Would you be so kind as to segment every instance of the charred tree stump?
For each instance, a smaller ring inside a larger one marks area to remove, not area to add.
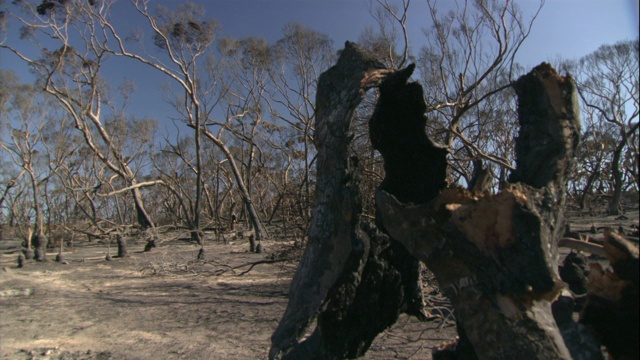
[[[61,238],[59,241],[59,251],[57,255],[56,256],[55,261],[62,264],[62,263],[66,263],[64,253],[63,255],[64,245],[64,240]]]
[[[148,241],[144,248],[144,252],[148,252],[155,248],[157,248],[157,244],[155,238],[149,240]]]
[[[200,230],[192,230],[191,233],[191,239],[197,244],[203,246],[204,244],[204,232]]]
[[[270,359],[329,359],[354,358],[363,355],[379,332],[394,324],[401,311],[421,313],[422,299],[419,289],[418,261],[409,255],[406,250],[362,217],[360,183],[362,168],[352,145],[354,137],[352,127],[354,113],[366,90],[379,84],[382,79],[395,72],[385,68],[370,54],[348,41],[336,65],[320,75],[316,103],[316,145],[318,150],[316,196],[307,245],[298,269],[292,281],[287,309],[271,339]],[[318,326],[306,340],[299,342],[315,318]]]
[[[125,238],[120,234],[119,233],[116,237],[116,241],[118,250],[117,251],[117,255],[119,258],[123,258],[127,256],[128,253],[127,248],[127,244]]]
[[[46,261],[46,252],[48,240],[44,234],[37,234],[39,235],[34,234],[31,240],[32,242],[32,246],[35,250],[34,255],[34,259],[37,261]]]
[[[18,256],[17,261],[17,267],[20,268],[24,268],[26,265],[26,258],[24,254],[20,253]]]
[[[24,250],[24,256],[26,260],[31,260],[33,259],[35,254],[34,253],[33,249],[29,247]]]
[[[255,237],[252,233],[248,238],[249,242],[249,251],[250,253],[254,253],[256,249],[256,246]]]
[[[575,85],[571,78],[559,76],[548,64],[542,64],[513,84],[517,94],[521,127],[516,144],[517,167],[510,179],[510,184],[494,197],[487,194],[475,195],[465,189],[437,187],[441,192],[434,200],[426,202],[389,191],[384,181],[377,192],[378,211],[387,231],[407,248],[410,253],[424,262],[435,275],[442,289],[454,305],[461,342],[467,353],[458,353],[459,358],[526,359],[571,358],[570,353],[552,315],[551,304],[563,288],[557,271],[558,260],[557,243],[564,230],[565,181],[580,134],[580,124]],[[372,137],[386,162],[402,155],[398,150],[396,138],[414,138],[414,133],[375,136],[381,126],[391,127],[406,120],[393,115],[374,117],[371,128]],[[415,171],[427,178],[443,176],[440,155],[432,151],[432,160],[422,162],[423,168]],[[419,88],[414,83],[394,85],[391,94],[406,88]],[[407,108],[406,100],[398,99],[393,108]],[[382,92],[379,104],[385,101]]]

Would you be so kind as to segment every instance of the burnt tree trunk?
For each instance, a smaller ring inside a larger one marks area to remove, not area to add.
[[[287,309],[271,339],[270,359],[330,359],[353,358],[364,354],[376,336],[395,322],[402,311],[422,316],[422,300],[419,282],[418,261],[409,255],[401,245],[395,242],[362,217],[360,182],[362,167],[352,145],[354,139],[352,127],[355,110],[367,89],[378,85],[381,79],[395,72],[385,68],[370,54],[348,41],[336,65],[320,75],[316,103],[316,145],[318,149],[316,195],[307,245],[299,267],[292,281]],[[308,338],[299,342],[315,318],[318,325]]]
[[[551,304],[563,287],[557,272],[558,258],[557,243],[564,229],[565,180],[581,133],[575,85],[571,78],[559,76],[548,64],[542,64],[513,84],[517,94],[521,128],[516,143],[517,168],[511,176],[509,184],[495,196],[474,194],[462,188],[443,189],[435,200],[425,202],[392,192],[382,184],[377,193],[378,210],[387,230],[407,247],[410,253],[424,262],[435,275],[442,289],[454,305],[461,342],[467,353],[458,353],[457,357],[503,359],[525,358],[531,359],[572,358],[552,315]],[[384,132],[378,139],[378,148],[386,161],[404,156],[396,144],[405,137],[413,138],[415,133],[395,134],[393,138]],[[428,177],[442,176],[440,154],[434,153],[429,161],[424,161],[420,172]],[[390,126],[413,119],[399,119],[392,116],[378,116],[374,113],[371,130],[373,138],[382,123]],[[396,93],[417,86],[411,83],[397,85],[388,93]],[[406,100],[400,99],[392,107],[407,108]]]
[[[598,338],[607,349],[611,359],[640,359],[640,326],[639,297],[640,284],[638,247],[618,234],[608,229],[605,232],[604,251],[613,271],[601,267],[599,263],[592,264],[587,287],[588,291],[587,303],[581,314],[580,323],[588,326],[594,330]]]
[[[25,259],[28,260],[32,260],[34,257],[34,251],[32,245],[32,239],[33,233],[31,229],[29,228],[25,243],[26,243],[26,248],[24,251]]]
[[[249,252],[254,253],[256,249],[256,246],[255,237],[252,233],[250,236],[249,234]]]
[[[121,234],[117,234],[116,239],[118,250],[118,258],[122,258],[126,257],[128,253],[126,240]]]
[[[38,234],[35,231],[31,239],[32,246],[35,250],[34,255],[34,259],[37,261],[46,261],[46,253],[48,242],[47,236],[42,233]]]

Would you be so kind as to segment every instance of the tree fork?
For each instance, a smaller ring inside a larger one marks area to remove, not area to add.
[[[513,84],[517,94],[521,128],[516,143],[517,166],[510,178],[511,184],[494,196],[473,194],[462,188],[443,189],[436,199],[426,203],[403,194],[396,194],[382,184],[377,192],[378,212],[388,232],[405,245],[410,253],[424,262],[436,276],[443,291],[451,300],[456,312],[460,337],[468,352],[458,356],[500,359],[525,358],[539,359],[572,357],[551,313],[551,303],[561,291],[562,285],[557,272],[558,259],[557,244],[564,228],[565,179],[572,163],[580,132],[579,110],[574,81],[569,77],[561,77],[547,64],[542,64]],[[400,156],[395,137],[387,136],[378,137],[378,147],[386,161]],[[432,178],[434,173],[440,175],[441,169],[427,163],[418,171]],[[388,116],[377,120],[390,126],[407,121]],[[398,84],[389,94],[394,94],[414,84]],[[407,108],[402,99],[393,107]],[[399,137],[414,137],[409,132]]]

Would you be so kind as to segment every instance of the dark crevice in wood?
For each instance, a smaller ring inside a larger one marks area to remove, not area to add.
[[[401,70],[386,70],[373,56],[348,42],[336,65],[321,75],[317,96],[316,145],[318,149],[316,197],[307,247],[292,283],[287,309],[271,339],[270,359],[337,359],[363,356],[377,335],[395,322],[402,311],[424,319],[418,269],[422,260],[437,278],[439,286],[454,306],[460,340],[441,353],[435,351],[434,358],[452,357],[505,359],[599,358],[598,342],[585,324],[569,321],[574,298],[560,294],[564,287],[558,273],[558,243],[564,232],[565,183],[581,133],[575,84],[570,76],[560,76],[547,64],[542,64],[513,84],[518,96],[520,129],[516,144],[517,166],[498,194],[490,195],[485,189],[481,162],[470,190],[447,186],[445,179],[447,169],[446,150],[435,146],[425,133],[425,106],[421,84],[409,81],[414,65]],[[362,169],[351,144],[354,111],[366,89],[376,86],[380,88],[380,97],[369,124],[372,145],[384,156],[385,177],[376,192],[376,224],[369,223],[362,214],[359,185]],[[637,343],[637,303],[638,275],[637,250],[614,238],[603,246],[624,286],[610,280],[606,291],[588,290],[592,313],[585,313],[583,323],[609,325],[597,316],[602,306],[620,309],[623,304],[636,312],[615,312],[609,316],[616,319],[626,315],[635,326]],[[628,355],[613,340],[601,338],[614,353]],[[303,336],[315,319],[318,323],[310,336],[303,340]],[[602,279],[613,279],[607,272],[594,272]]]
[[[563,210],[565,194],[564,181],[571,164],[580,133],[575,87],[571,78],[559,76],[548,64],[543,64],[514,83],[517,92],[521,127],[516,144],[517,168],[510,177],[511,183],[493,197],[478,191],[473,193],[461,188],[440,189],[439,195],[430,202],[402,194],[398,198],[383,181],[377,195],[378,210],[389,233],[405,245],[411,254],[425,262],[454,306],[461,340],[456,356],[503,359],[522,358],[570,358],[569,351],[551,313],[551,303],[558,295],[563,286],[557,271],[557,244],[564,228]],[[416,132],[381,136],[377,142],[385,161],[395,161],[394,157],[387,157],[384,150],[390,148],[396,137],[413,137]],[[425,152],[431,166],[422,170],[423,174],[439,174],[445,158],[433,160],[430,152],[413,150],[417,153]],[[398,109],[411,108],[405,103],[400,103]],[[405,85],[408,90],[416,85],[410,83]],[[372,126],[372,135],[379,131]],[[390,115],[389,124],[394,123]]]
[[[336,65],[320,75],[316,102],[317,108],[316,121],[317,173],[316,196],[307,246],[297,272],[292,282],[288,306],[272,338],[269,358],[308,359],[358,357],[365,353],[377,335],[395,322],[402,311],[422,314],[422,296],[419,280],[419,262],[362,216],[360,187],[361,165],[352,145],[354,138],[352,128],[354,112],[367,89],[377,85],[395,71],[386,69],[370,54],[351,43],[347,43]],[[318,319],[316,328],[308,338],[301,340],[314,319]]]

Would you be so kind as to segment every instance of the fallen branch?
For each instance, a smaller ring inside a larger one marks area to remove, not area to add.
[[[105,194],[95,193],[99,196],[103,197],[107,197],[115,195],[132,190],[143,187],[154,186],[160,184],[164,184],[164,181],[160,180],[152,180],[154,181],[149,181],[135,184],[125,188],[113,191],[109,193]]]
[[[275,259],[261,260],[253,262],[243,264],[235,266],[223,265],[229,269],[225,270],[220,270],[216,272],[216,275],[219,276],[229,271],[233,272],[235,274],[235,270],[243,268],[249,266],[249,269],[235,275],[237,276],[242,276],[246,274],[252,270],[255,266],[263,264],[271,264],[289,261],[291,259],[286,259]],[[206,262],[214,264],[211,260]],[[219,263],[214,265],[220,265]]]
[[[605,252],[603,246],[596,244],[573,238],[569,238],[563,237],[558,242],[558,247],[562,247],[571,249],[581,251],[587,252],[598,256],[605,257]]]
[[[270,260],[262,260],[233,267],[234,270],[239,269],[243,267],[250,266],[249,269],[246,270],[236,275],[237,276],[242,276],[246,274],[252,270],[255,266],[263,264],[271,264],[289,261],[289,259],[272,259]]]

